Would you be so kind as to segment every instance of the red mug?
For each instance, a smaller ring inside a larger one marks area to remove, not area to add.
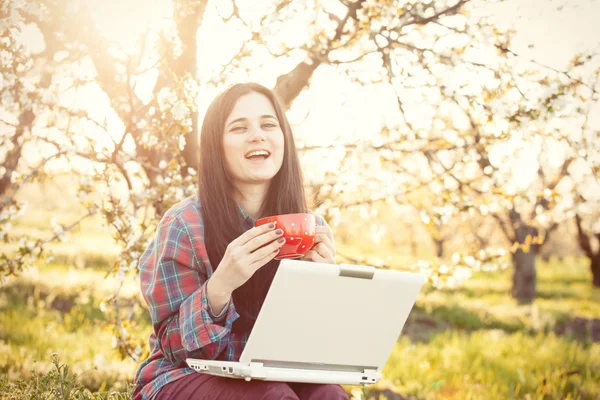
[[[273,222],[276,224],[276,229],[283,229],[283,236],[286,240],[275,257],[276,261],[286,258],[298,258],[304,255],[314,246],[316,230],[316,220],[314,214],[302,213],[288,214],[272,216],[259,219],[255,221],[255,227]]]

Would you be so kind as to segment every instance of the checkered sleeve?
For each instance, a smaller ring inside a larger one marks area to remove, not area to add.
[[[207,274],[198,255],[198,246],[205,246],[201,237],[192,240],[185,222],[181,216],[165,216],[159,224],[153,244],[149,247],[147,255],[140,260],[140,275],[142,291],[149,307],[154,329],[160,348],[166,359],[173,363],[181,362],[188,358],[214,359],[227,347],[231,337],[231,326],[238,316],[232,301],[228,304],[225,321],[214,321],[209,312],[208,302],[206,294]]]
[[[325,220],[324,218],[317,214],[313,212],[311,213],[315,216],[316,224],[316,225],[321,226],[329,226]]]

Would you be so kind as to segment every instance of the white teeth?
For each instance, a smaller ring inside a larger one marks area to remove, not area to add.
[[[270,154],[266,151],[262,150],[258,150],[250,153],[246,154],[246,158],[248,158],[254,156],[263,156],[268,157],[269,155]]]

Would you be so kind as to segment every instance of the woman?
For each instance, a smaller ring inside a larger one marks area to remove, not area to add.
[[[174,205],[161,219],[154,239],[140,259],[141,290],[151,313],[154,330],[150,337],[151,356],[140,365],[136,375],[134,399],[348,399],[340,385],[289,384],[278,382],[246,381],[201,374],[187,367],[185,358],[238,360],[245,345],[278,266],[274,257],[285,240],[281,230],[272,225],[253,227],[255,219],[265,216],[307,211],[300,166],[291,130],[282,107],[271,90],[257,84],[236,84],[216,98],[208,108],[202,127],[200,141],[199,194]],[[329,227],[319,217],[315,245],[305,256],[305,260],[333,263],[335,258],[333,236]]]

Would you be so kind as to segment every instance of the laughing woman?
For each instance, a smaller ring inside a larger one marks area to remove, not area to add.
[[[141,290],[150,310],[154,330],[149,339],[151,354],[140,366],[136,374],[134,399],[348,399],[340,385],[326,385],[237,380],[197,373],[186,365],[185,358],[214,359],[232,361],[239,359],[279,264],[274,258],[284,241],[281,230],[272,225],[253,227],[255,220],[263,216],[308,212],[298,157],[291,129],[282,107],[272,91],[258,84],[236,84],[216,98],[209,107],[203,122],[200,139],[199,194],[175,205],[161,218],[155,237],[140,259]],[[304,260],[333,263],[336,256],[332,232],[320,218],[314,248],[305,255]]]

